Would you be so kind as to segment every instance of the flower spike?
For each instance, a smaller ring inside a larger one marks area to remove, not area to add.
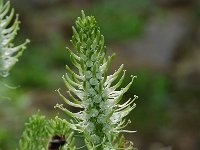
[[[19,18],[19,14],[15,15],[15,12],[13,8],[11,8],[10,3],[10,1],[4,4],[3,1],[4,0],[0,0],[0,36],[1,34],[0,41],[0,75],[4,77],[8,76],[9,74],[9,72],[18,60],[18,59],[26,48],[27,43],[28,43],[31,41],[27,39],[26,40],[24,43],[17,46],[14,46],[13,41],[15,38],[19,29],[19,25],[20,23]]]
[[[59,90],[56,90],[65,103],[71,106],[82,108],[82,110],[77,113],[74,113],[68,110],[62,105],[55,105],[59,108],[72,118],[68,124],[73,124],[77,128],[73,127],[73,128],[83,134],[85,138],[85,143],[89,149],[93,149],[95,150],[99,149],[106,150],[111,148],[116,149],[123,149],[120,144],[116,144],[116,140],[120,132],[127,132],[132,133],[136,131],[123,130],[130,121],[126,122],[124,118],[134,109],[136,105],[135,106],[134,100],[138,97],[134,95],[134,99],[130,99],[123,104],[118,104],[128,90],[132,84],[135,76],[131,76],[132,79],[130,83],[120,90],[117,90],[121,85],[125,77],[125,69],[123,72],[123,65],[120,66],[118,70],[111,75],[107,75],[109,67],[113,58],[116,54],[106,57],[106,49],[104,43],[104,36],[102,35],[95,19],[93,16],[86,16],[84,12],[85,11],[81,11],[83,17],[78,17],[74,27],[72,27],[73,33],[71,42],[77,52],[74,52],[68,48],[67,49],[71,57],[72,64],[78,69],[77,74],[66,65],[67,72],[66,76],[63,76],[64,83],[69,91],[69,95],[72,101],[69,100],[62,95]],[[77,96],[76,98],[71,95],[70,92]],[[131,149],[132,145],[128,148]],[[119,75],[121,77],[118,79]]]

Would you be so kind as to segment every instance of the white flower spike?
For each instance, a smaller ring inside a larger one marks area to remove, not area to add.
[[[18,60],[18,59],[26,48],[26,44],[30,42],[28,39],[22,44],[18,45],[19,46],[14,46],[13,41],[14,40],[18,30],[19,30],[19,26],[20,22],[18,18],[19,18],[18,13],[16,16],[14,13],[14,9],[12,8],[10,8],[10,4],[9,0],[8,2],[4,4],[3,1],[4,0],[0,0],[0,43],[0,75],[4,77],[8,76],[9,74],[9,72]]]
[[[84,135],[86,144],[89,149],[98,150],[133,149],[130,141],[130,145],[126,146],[120,143],[120,138],[122,141],[124,137],[118,138],[120,132],[126,132],[133,133],[134,131],[123,130],[124,128],[130,121],[126,122],[124,118],[136,107],[134,100],[138,98],[134,95],[134,99],[130,99],[123,104],[119,104],[123,96],[128,90],[132,84],[135,77],[137,76],[131,76],[132,80],[126,87],[117,90],[121,85],[125,76],[125,69],[123,72],[123,66],[122,64],[116,72],[112,75],[108,75],[108,68],[112,60],[114,55],[106,57],[106,48],[104,44],[104,36],[100,34],[100,29],[97,25],[95,18],[92,16],[86,16],[82,10],[82,18],[78,17],[75,28],[73,26],[73,34],[71,42],[76,50],[76,52],[72,52],[68,47],[67,50],[69,51],[72,63],[77,69],[76,73],[66,66],[68,73],[63,78],[65,85],[69,91],[69,95],[72,101],[66,98],[57,90],[58,93],[67,105],[83,109],[79,113],[74,113],[68,110],[62,105],[57,104],[56,106],[65,112],[68,116],[74,118],[67,123],[73,128]],[[121,75],[121,78],[117,78]]]

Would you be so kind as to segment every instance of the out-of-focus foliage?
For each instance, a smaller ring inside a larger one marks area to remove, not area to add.
[[[22,127],[24,124],[25,119],[30,115],[31,115],[31,109],[28,109],[30,105],[30,99],[31,99],[30,95],[23,90],[19,89],[15,89],[19,86],[16,86],[16,88],[12,87],[12,89],[7,87],[7,85],[13,85],[9,83],[7,81],[5,86],[5,83],[1,82],[0,91],[1,94],[0,103],[0,149],[15,149],[16,147],[17,142],[22,131]]]
[[[135,86],[138,87],[136,91],[138,92],[140,97],[141,97],[141,100],[138,100],[139,106],[140,104],[140,109],[135,111],[137,112],[135,118],[137,121],[134,123],[138,125],[136,126],[142,127],[142,130],[146,130],[148,131],[151,129],[155,129],[160,126],[162,126],[168,123],[169,119],[169,115],[167,111],[169,109],[169,105],[168,105],[170,101],[169,88],[170,83],[168,78],[165,74],[159,73],[155,74],[151,72],[147,71],[141,71],[136,73],[141,77],[136,81]],[[146,116],[152,116],[150,117],[144,117]],[[156,121],[156,125],[154,124]]]
[[[53,41],[55,41],[48,44],[46,42],[42,43],[35,43],[33,40],[31,48],[30,46],[28,51],[24,51],[23,62],[18,62],[18,68],[13,70],[12,74],[10,76],[11,83],[13,83],[20,84],[21,88],[26,87],[30,88],[33,87],[49,89],[55,88],[56,84],[58,84],[58,79],[55,78],[55,75],[61,76],[63,71],[61,69],[62,65],[63,65],[69,62],[68,61],[69,55],[68,57],[67,52],[65,49],[66,46],[65,39],[59,36],[55,36],[55,40],[51,39]],[[45,59],[48,54],[49,59]],[[24,75],[21,73],[23,72],[27,73]]]
[[[106,1],[106,0],[101,3],[98,3],[91,8],[91,12],[94,13],[94,14],[99,22],[102,31],[106,38],[106,39],[111,40],[119,41],[120,40],[137,37],[137,36],[141,34],[143,27],[145,23],[145,16],[147,16],[146,11],[148,12],[150,4],[149,1],[143,0],[139,0],[131,1],[133,0],[120,1],[112,0]]]

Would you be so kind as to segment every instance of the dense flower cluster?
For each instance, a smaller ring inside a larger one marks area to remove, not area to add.
[[[122,83],[125,76],[125,71],[123,71],[123,65],[120,66],[118,70],[111,75],[107,75],[108,73],[108,68],[112,59],[114,55],[106,57],[106,48],[104,45],[104,36],[100,32],[99,28],[94,17],[92,16],[86,16],[82,10],[82,17],[77,19],[76,23],[76,27],[73,27],[73,34],[71,42],[76,50],[78,52],[73,52],[68,48],[67,48],[70,54],[72,63],[77,68],[77,72],[72,71],[69,66],[65,66],[68,72],[63,78],[65,84],[68,89],[69,96],[71,100],[68,99],[61,94],[59,90],[57,90],[59,94],[65,102],[67,104],[71,106],[80,108],[82,109],[78,113],[74,113],[70,111],[61,104],[57,104],[55,107],[59,108],[64,111],[68,115],[74,120],[66,121],[68,125],[74,130],[78,131],[84,135],[86,143],[89,149],[116,149],[114,140],[115,141],[118,136],[119,132],[135,132],[133,131],[122,130],[130,121],[125,121],[124,117],[128,115],[131,110],[135,108],[134,100],[138,97],[134,95],[134,99],[130,99],[123,104],[119,104],[123,96],[127,91],[130,87],[133,82],[135,76],[131,76],[132,78],[131,82],[125,87],[120,89],[119,88]],[[120,74],[122,74],[120,78]]]

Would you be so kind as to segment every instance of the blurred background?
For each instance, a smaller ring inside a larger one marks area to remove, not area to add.
[[[28,117],[40,109],[41,113],[53,118],[59,111],[53,108],[54,104],[62,102],[55,90],[60,88],[63,93],[66,91],[61,76],[66,73],[65,64],[70,64],[68,54],[65,47],[70,45],[69,41],[72,35],[72,31],[71,27],[80,14],[80,10],[85,10],[86,15],[94,15],[98,22],[104,35],[110,53],[116,52],[117,54],[110,71],[111,74],[121,63],[125,64],[127,74],[124,85],[130,81],[130,74],[138,76],[131,88],[124,98],[126,100],[135,94],[140,97],[136,102],[137,106],[128,117],[133,121],[127,128],[138,131],[135,133],[126,135],[127,139],[132,140],[135,146],[140,150],[200,150],[200,37],[200,0],[108,0],[19,0],[11,0],[11,4],[20,15],[21,25],[21,29],[16,40],[17,44],[28,38],[32,41],[31,42],[18,63],[13,69],[9,77],[1,81],[0,91],[1,95],[0,106],[0,149],[5,150],[11,150],[16,149],[18,142]]]

